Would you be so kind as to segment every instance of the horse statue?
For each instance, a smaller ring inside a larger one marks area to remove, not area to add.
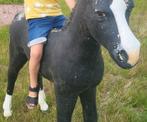
[[[48,37],[48,41],[45,46],[40,71],[40,75],[54,82],[55,93],[56,97],[57,109],[57,122],[71,122],[72,114],[78,97],[79,97],[82,105],[83,114],[84,122],[97,122],[98,118],[96,106],[96,87],[102,79],[104,70],[104,66],[103,59],[101,53],[101,45],[105,47],[114,61],[121,67],[127,69],[134,67],[137,63],[139,58],[140,50],[140,42],[136,38],[129,27],[128,22],[130,14],[134,4],[132,0],[78,0],[75,9],[72,14],[70,21],[61,31],[55,32],[51,32]],[[12,97],[14,86],[18,73],[23,66],[29,58],[29,49],[27,46],[28,35],[27,31],[26,20],[21,15],[17,15],[14,19],[10,27],[10,58],[8,72],[8,82],[7,91],[4,102],[3,107],[5,115],[11,115],[11,107]]]

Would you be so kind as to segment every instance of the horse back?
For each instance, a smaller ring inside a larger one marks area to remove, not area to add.
[[[10,39],[10,46],[9,44],[10,51],[14,51],[15,50],[19,53],[24,53],[29,59],[29,48],[27,47],[28,37],[27,27],[27,23],[24,17],[24,15],[23,17],[20,13],[16,15],[13,20],[11,24],[9,29]]]

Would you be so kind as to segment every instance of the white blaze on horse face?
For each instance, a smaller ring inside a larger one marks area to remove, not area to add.
[[[128,63],[133,66],[134,65],[136,64],[139,58],[140,48],[140,43],[136,38],[129,27],[129,26],[126,19],[125,15],[126,9],[127,11],[127,6],[124,0],[113,0],[112,4],[111,4],[110,8],[112,11],[114,15],[118,29],[119,35],[120,35],[121,43],[121,47],[127,52],[128,56]]]

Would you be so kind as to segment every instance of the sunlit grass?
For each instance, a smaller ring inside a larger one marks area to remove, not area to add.
[[[0,0],[0,4],[15,4],[13,3],[18,4],[22,4],[23,2],[23,0]]]

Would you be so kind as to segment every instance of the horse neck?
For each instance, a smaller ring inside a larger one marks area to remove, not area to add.
[[[94,0],[78,0],[78,2],[72,14],[70,22],[67,28],[68,31],[67,31],[69,34],[71,38],[70,37],[70,41],[74,42],[75,45],[77,42],[78,46],[79,44],[85,42],[89,42],[89,46],[91,43],[90,39],[91,40],[93,40],[96,45],[99,45],[95,43],[97,43],[93,38],[90,33],[87,27],[86,21],[88,18],[87,19],[85,15],[88,13],[85,13],[85,11],[89,5],[93,3],[91,2]],[[75,46],[77,46],[76,44]],[[92,43],[93,45],[93,42]]]
[[[72,34],[69,34],[75,39],[75,36],[77,40],[77,38],[81,38],[79,39],[82,40],[81,37],[89,37],[90,33],[89,35],[89,32],[87,28],[86,21],[87,18],[83,15],[85,15],[85,10],[87,6],[87,2],[85,2],[89,0],[78,0],[77,3],[77,4],[72,14],[70,22],[67,28],[68,32]]]

